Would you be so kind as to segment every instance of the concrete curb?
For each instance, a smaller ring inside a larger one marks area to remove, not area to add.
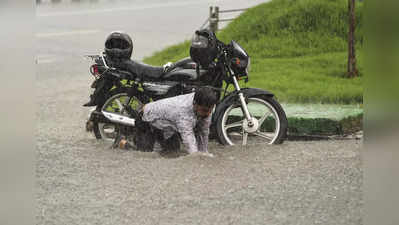
[[[344,135],[354,133],[363,129],[363,113],[360,114],[346,117],[340,120],[338,120],[327,118],[310,118],[292,117],[288,117],[288,135],[294,136],[297,135],[320,135],[324,136],[339,135]]]
[[[284,110],[286,111],[288,122],[288,135],[291,136],[312,135],[319,136],[344,135],[355,133],[363,129],[363,108],[359,105],[335,105],[313,104],[295,105],[297,104],[283,104]]]
[[[287,133],[289,137],[308,137],[313,136],[319,139],[331,136],[341,136],[355,133],[363,129],[363,109],[361,105],[343,105],[321,104],[281,104],[286,114],[288,122],[288,128]],[[274,121],[270,116],[262,125],[262,130],[274,130]],[[261,108],[257,109],[253,107],[251,111],[259,116],[261,116],[263,112]]]

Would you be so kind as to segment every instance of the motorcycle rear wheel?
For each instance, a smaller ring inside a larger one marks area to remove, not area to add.
[[[284,111],[280,104],[273,98],[265,95],[261,95],[248,98],[247,105],[250,115],[255,118],[254,122],[254,126],[250,126],[241,109],[241,104],[237,103],[234,103],[226,107],[217,120],[216,129],[219,140],[222,144],[231,145],[274,144],[279,144],[283,143],[286,137],[288,122]]]
[[[129,98],[126,92],[114,91],[109,99],[108,97],[103,106],[98,106],[96,110],[100,112],[104,111],[116,113],[120,113],[123,115],[127,115],[127,113],[122,107],[126,102]],[[96,138],[106,140],[113,141],[118,133],[118,127],[115,123],[110,123],[94,122],[93,127],[93,132]],[[137,110],[142,104],[137,98],[133,98],[129,105],[132,109]]]

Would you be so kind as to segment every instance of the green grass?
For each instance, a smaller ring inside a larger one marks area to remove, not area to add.
[[[347,0],[274,0],[249,9],[242,14],[224,29],[217,33],[217,37],[226,43],[235,40],[246,49],[251,57],[251,70],[249,78],[250,82],[243,86],[254,87],[268,90],[275,94],[280,101],[296,103],[337,103],[346,104],[363,102],[363,59],[362,55],[363,31],[363,4],[357,1],[356,16],[357,23],[356,30],[356,41],[357,45],[359,77],[354,79],[345,78],[347,58],[347,33],[348,27]],[[161,65],[168,61],[174,61],[189,56],[189,40],[182,43],[165,49],[144,60],[148,64]]]
[[[251,69],[250,82],[245,86],[261,88],[272,91],[280,101],[296,103],[300,102],[305,103],[342,103],[346,104],[362,102],[362,94],[363,90],[361,77],[353,79],[344,78],[346,65],[345,52],[337,52],[333,53],[328,53],[317,55],[305,56],[290,58],[268,58],[256,59],[257,63],[254,63]]]

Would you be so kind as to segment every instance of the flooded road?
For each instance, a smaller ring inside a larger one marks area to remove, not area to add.
[[[361,158],[362,141],[354,140],[345,141],[287,142],[278,146],[262,146],[234,147],[222,146],[215,142],[210,142],[210,151],[216,156],[212,158],[171,153],[164,155],[110,149],[110,143],[96,140],[92,134],[85,132],[84,125],[89,110],[82,107],[91,92],[89,86],[92,80],[88,72],[89,62],[83,60],[82,54],[100,52],[107,33],[113,30],[124,30],[131,34],[135,43],[133,59],[139,59],[169,45],[190,38],[193,31],[201,25],[208,15],[209,5],[215,2],[228,8],[243,8],[263,1],[176,1],[172,7],[160,1],[138,1],[133,5],[127,1],[100,1],[96,7],[89,4],[75,5],[61,4],[57,6],[42,5],[37,10],[38,15],[36,83],[36,176],[37,224],[43,225],[60,224],[222,224],[361,224],[362,194],[361,189],[362,181]],[[119,9],[118,13],[110,13],[108,9]]]

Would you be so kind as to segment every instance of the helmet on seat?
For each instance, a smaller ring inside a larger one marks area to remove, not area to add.
[[[217,40],[215,34],[211,31],[207,29],[203,29],[195,32],[194,36],[193,36],[190,48],[190,56],[194,62],[195,62],[201,65],[202,67],[207,68],[215,59],[217,55]]]
[[[128,34],[123,32],[117,31],[115,31],[108,35],[108,36],[105,43],[105,54],[112,60],[130,59],[133,49],[133,44],[132,40]]]

